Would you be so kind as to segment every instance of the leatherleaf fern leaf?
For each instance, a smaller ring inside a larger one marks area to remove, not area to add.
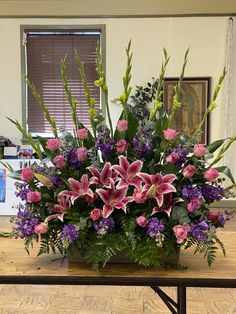
[[[199,241],[196,239],[192,238],[188,238],[185,244],[185,249],[187,249],[191,247],[191,246],[195,246],[194,254],[201,254],[207,261],[209,267],[211,266],[214,261],[216,257],[216,253],[219,247],[222,250],[224,257],[226,253],[224,246],[224,244],[220,241],[216,235],[213,235],[212,239],[210,240],[203,241]]]

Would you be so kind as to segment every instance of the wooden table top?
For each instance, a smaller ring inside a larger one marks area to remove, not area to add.
[[[225,287],[236,287],[236,244],[235,240],[236,232],[232,231],[219,231],[218,235],[225,245],[227,254],[225,258],[219,249],[217,253],[217,257],[210,269],[201,255],[194,255],[191,249],[181,251],[180,261],[181,265],[187,266],[187,270],[176,270],[172,269],[168,270],[141,267],[131,264],[109,264],[98,272],[92,270],[90,265],[78,263],[69,263],[65,259],[61,265],[61,260],[59,255],[45,255],[37,257],[37,248],[33,248],[29,257],[23,247],[23,241],[9,238],[0,238],[1,247],[0,252],[0,284],[6,283],[51,284],[78,284],[135,285],[160,285],[173,286],[180,285],[192,286]]]

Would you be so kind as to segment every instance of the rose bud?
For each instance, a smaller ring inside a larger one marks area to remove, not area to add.
[[[128,148],[128,144],[126,140],[122,139],[120,140],[118,140],[116,144],[116,149],[118,153],[122,153],[126,152],[127,148]]]
[[[164,138],[168,140],[175,140],[179,134],[179,132],[178,132],[174,129],[169,129],[171,128],[164,130],[163,129],[164,134]]]
[[[136,223],[141,227],[146,227],[148,220],[147,222],[147,218],[143,216],[140,216],[136,218]]]
[[[207,181],[212,182],[216,181],[220,176],[220,173],[214,168],[210,168],[204,173],[204,177]]]
[[[199,198],[195,198],[193,199],[192,200],[192,201],[188,203],[187,208],[188,211],[191,212],[192,212],[199,209],[201,207],[202,203],[200,199]]]
[[[47,232],[48,230],[48,224],[46,223],[41,223],[37,225],[36,224],[34,228],[34,232],[37,234],[43,234]]]
[[[81,147],[77,149],[76,153],[78,160],[82,162],[86,160],[87,158],[87,152],[88,152],[86,147]]]
[[[37,203],[41,201],[42,197],[41,193],[37,191],[31,191],[27,193],[26,199],[28,203]]]
[[[102,210],[98,208],[94,208],[90,213],[90,215],[91,219],[95,221],[99,219],[101,216],[102,218]]]
[[[57,156],[53,159],[53,162],[57,167],[61,169],[65,167],[66,163],[65,159],[64,158],[64,154],[61,154]]]
[[[208,219],[212,221],[216,221],[215,222],[219,220],[220,213],[215,211],[210,211],[208,214]]]
[[[197,170],[195,166],[193,165],[189,165],[185,167],[182,171],[184,177],[186,178],[190,178],[195,174]]]
[[[21,179],[27,181],[33,180],[34,178],[34,172],[30,167],[27,167],[23,168],[21,173],[20,176]]]
[[[128,121],[123,119],[124,120],[119,120],[117,124],[117,130],[122,133],[127,131],[128,127]]]
[[[48,139],[46,143],[46,148],[53,152],[57,150],[61,147],[62,147],[62,141],[59,139]]]
[[[175,235],[177,239],[176,242],[179,244],[181,244],[187,237],[188,232],[190,231],[191,227],[187,225],[177,225],[173,227],[173,230]]]
[[[82,129],[78,129],[76,133],[77,137],[80,139],[84,140],[88,138],[88,129],[84,128],[80,128]]]
[[[206,155],[206,148],[204,144],[198,144],[194,145],[194,150],[193,148],[194,155],[198,157],[202,157]]]

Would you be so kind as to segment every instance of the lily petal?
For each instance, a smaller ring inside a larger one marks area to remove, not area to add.
[[[128,172],[127,170],[128,177],[132,177],[130,176],[134,177],[137,173],[139,173],[142,168],[143,164],[143,162],[139,160],[136,160],[138,161],[134,161],[128,168]]]
[[[166,194],[172,192],[176,192],[176,190],[174,186],[170,184],[166,183],[163,183],[159,185],[157,189],[157,193],[160,194]]]
[[[128,160],[127,162],[126,156],[125,158],[122,154],[120,157],[119,155],[119,159],[120,165],[125,171],[127,173],[129,165]]]
[[[108,218],[110,215],[114,210],[111,206],[105,204],[103,207],[103,209],[102,214],[103,218]]]
[[[109,192],[103,189],[97,189],[96,192],[98,194],[105,204],[109,204],[110,200],[110,198],[108,193]]]
[[[162,182],[165,183],[172,183],[176,178],[177,180],[177,176],[173,174],[167,174],[169,175],[165,175],[163,178]]]
[[[79,191],[81,188],[81,183],[78,181],[72,178],[69,178],[68,181],[73,191]]]

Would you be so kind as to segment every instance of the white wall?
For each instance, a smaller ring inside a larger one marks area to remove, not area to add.
[[[52,24],[58,25],[67,24],[106,24],[106,64],[107,78],[111,100],[122,93],[122,77],[124,72],[126,61],[125,48],[129,40],[132,39],[133,60],[132,85],[141,85],[151,80],[152,76],[158,76],[162,60],[162,48],[165,47],[168,51],[171,58],[166,76],[175,77],[179,75],[185,51],[190,46],[189,62],[186,71],[186,76],[212,76],[212,85],[215,85],[224,66],[225,50],[225,42],[227,23],[227,17],[188,17],[186,18],[117,18],[95,19],[34,19],[30,18],[8,19],[0,19],[0,38],[1,42],[0,57],[0,106],[1,110],[0,121],[0,134],[9,137],[14,143],[20,143],[20,134],[4,116],[15,118],[21,121],[21,77],[20,40],[20,25],[25,24],[33,25]],[[219,107],[212,113],[210,129],[211,140],[222,137],[224,131],[219,127],[223,122],[222,120],[224,109],[219,100]],[[117,105],[111,104],[113,121],[117,121],[119,110]]]

